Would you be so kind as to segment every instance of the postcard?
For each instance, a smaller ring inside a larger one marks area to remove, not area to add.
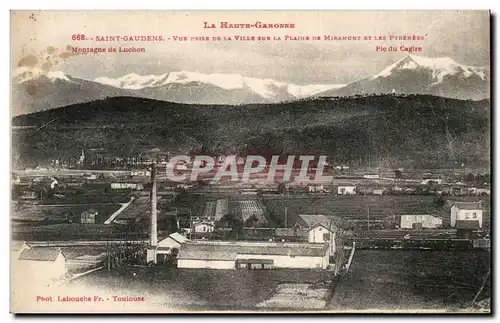
[[[11,11],[11,154],[10,275],[11,313],[24,313],[484,313],[491,313],[491,182],[490,11]]]

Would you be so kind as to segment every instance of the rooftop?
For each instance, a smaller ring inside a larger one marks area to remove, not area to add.
[[[452,202],[452,206],[454,205],[458,208],[464,210],[475,210],[482,209],[481,204],[481,202]]]
[[[23,251],[19,258],[19,260],[23,260],[46,261],[55,261],[61,252],[62,251],[58,248],[50,247],[38,247],[29,249]]]
[[[236,260],[238,255],[270,255],[293,256],[301,256],[320,257],[324,256],[329,246],[325,244],[293,243],[259,242],[224,242],[210,241],[208,242],[188,242],[181,248],[178,259],[207,260]]]
[[[186,237],[176,232],[171,234],[168,237],[180,243],[183,243],[190,240]]]
[[[321,225],[331,230],[335,230],[335,227],[343,227],[343,222],[341,218],[337,216],[314,215],[305,214],[301,215],[298,215],[297,220],[298,224],[302,226],[302,227],[311,228],[315,227],[317,225]]]
[[[11,244],[11,250],[14,251],[18,251],[22,249],[24,245],[29,246],[25,241],[12,241]]]

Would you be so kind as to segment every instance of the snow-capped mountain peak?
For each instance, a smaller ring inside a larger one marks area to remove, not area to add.
[[[135,90],[139,90],[147,88],[156,88],[172,84],[182,84],[197,83],[211,85],[226,90],[232,90],[247,89],[265,99],[271,99],[281,96],[277,93],[285,93],[295,98],[301,98],[315,94],[328,89],[333,89],[340,88],[344,84],[325,84],[299,85],[268,79],[262,79],[242,76],[241,74],[222,74],[218,73],[206,74],[196,72],[184,71],[176,71],[165,74],[157,75],[147,75],[143,76],[133,73],[115,79],[106,77],[100,77],[93,80],[96,82],[124,89]]]
[[[448,75],[458,75],[466,78],[475,75],[479,76],[482,80],[486,79],[485,69],[477,67],[463,65],[458,63],[449,57],[440,57],[432,58],[414,55],[415,54],[411,54],[406,56],[385,68],[379,73],[373,76],[372,79],[376,79],[380,77],[389,77],[396,71],[425,69],[431,71],[434,84],[442,82],[444,77]]]
[[[126,75],[119,78],[98,77],[93,81],[100,83],[108,85],[119,88],[126,89],[137,90],[149,87],[153,87],[157,86],[162,85],[166,78],[167,78],[168,74],[156,75],[148,75],[142,76],[135,73],[131,73]]]
[[[14,70],[12,74],[14,79],[16,83],[23,83],[32,80],[36,80],[43,76],[47,78],[53,82],[57,80],[61,80],[65,81],[72,82],[64,72],[58,71],[49,71],[34,67],[30,68],[31,67],[19,67]]]

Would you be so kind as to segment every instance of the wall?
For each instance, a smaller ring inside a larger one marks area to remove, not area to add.
[[[454,205],[451,209],[451,221],[450,225],[453,227],[457,226],[456,225],[456,221],[459,220],[477,220],[479,221],[479,225],[482,229],[483,215],[483,211],[481,210],[462,210],[458,208]],[[476,213],[476,218],[473,217],[473,213]]]
[[[420,223],[422,224],[422,228],[436,228],[442,226],[442,219],[429,215],[402,215],[401,218],[400,228],[403,229],[412,229],[414,223]]]
[[[200,233],[209,232],[213,232],[214,228],[214,227],[209,225],[203,224],[198,224],[200,225],[195,225],[195,229],[194,227],[195,232]]]
[[[330,253],[333,257],[335,255],[336,247],[336,232],[332,232],[321,226],[320,226],[308,231],[308,242],[311,243],[329,243],[330,245],[329,250],[330,248]],[[330,239],[328,240],[324,240],[322,235],[326,233],[330,233]]]
[[[355,187],[340,187],[339,185],[337,193],[339,195],[355,195]]]
[[[323,234],[332,234],[330,231],[325,228],[321,226],[318,226],[308,232],[308,242],[313,243],[323,243],[328,242],[331,240],[326,240],[326,242],[323,238]]]
[[[457,220],[475,220],[479,221],[479,227],[482,227],[482,210],[459,210]],[[474,218],[474,213],[476,213],[475,217]]]
[[[47,281],[53,279],[57,279],[61,277],[66,274],[66,266],[64,258],[61,253],[55,261],[44,261],[24,260],[20,260],[12,266],[24,274],[22,275],[28,275],[32,279],[39,282],[43,281]]]
[[[209,260],[202,260],[182,259],[178,259],[177,264],[178,264],[178,268],[200,268],[223,269],[235,269],[235,261],[231,260],[229,261],[225,260],[221,261]]]
[[[266,255],[244,254],[238,254],[236,259],[269,259],[274,261],[274,268],[294,268],[317,269],[325,269],[328,265],[328,258],[329,252],[325,252],[325,256],[321,257],[321,256],[316,257],[298,256],[292,257],[285,255]]]

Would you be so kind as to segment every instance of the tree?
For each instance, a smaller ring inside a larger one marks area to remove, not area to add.
[[[467,182],[471,182],[475,181],[475,175],[471,173],[469,173],[468,175],[467,173],[466,180]]]
[[[431,180],[429,181],[428,181],[426,185],[426,189],[428,192],[432,192],[437,190],[437,182]]]
[[[278,186],[277,191],[278,189],[278,193],[283,194],[287,193],[286,192],[286,185],[283,183],[279,183]]]
[[[244,226],[243,222],[240,217],[232,213],[226,215],[222,218],[220,222],[224,224],[226,227],[231,228],[230,235],[229,233],[229,238],[236,239],[243,236],[243,226]]]
[[[396,179],[400,179],[402,178],[402,174],[401,170],[397,169],[396,171],[395,169],[395,177]]]
[[[170,234],[178,231],[177,221],[175,215],[171,214],[168,214],[165,219],[165,230]]]

